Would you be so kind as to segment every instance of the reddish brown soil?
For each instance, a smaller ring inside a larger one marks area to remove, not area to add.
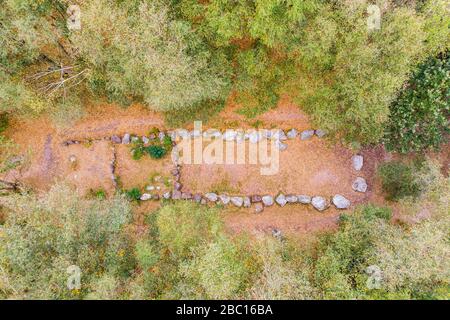
[[[23,153],[30,149],[29,161],[20,170],[13,170],[3,175],[5,179],[13,180],[17,179],[38,190],[46,190],[57,180],[65,180],[74,185],[81,194],[101,188],[111,193],[113,188],[109,166],[113,153],[110,142],[104,141],[78,145],[63,146],[62,142],[68,139],[98,138],[127,132],[145,135],[151,127],[163,127],[163,117],[138,105],[125,109],[103,103],[97,106],[72,127],[62,130],[55,129],[47,118],[14,121],[6,134],[19,144]],[[336,193],[340,193],[352,200],[353,205],[378,197],[373,191],[374,174],[377,163],[385,158],[383,150],[364,150],[365,159],[364,170],[359,174],[368,180],[369,192],[365,195],[352,192],[351,183],[357,173],[352,171],[350,159],[352,152],[344,147],[330,145],[324,140],[315,137],[308,141],[289,141],[287,150],[280,153],[280,172],[272,176],[260,176],[259,166],[249,165],[185,165],[182,171],[182,181],[186,189],[192,191],[210,191],[215,188],[235,194],[272,193],[278,190],[287,193],[317,194],[329,197]],[[260,215],[254,214],[252,209],[227,208],[222,212],[228,229],[233,232],[245,231],[260,232],[276,227],[287,233],[304,234],[314,231],[327,230],[335,226],[340,212],[332,208],[323,213],[312,210],[310,206],[290,205],[283,208],[275,206],[268,208]],[[169,178],[170,159],[156,161],[146,157],[138,161],[132,160],[128,146],[116,146],[117,156],[117,172],[124,188],[145,187],[156,174]],[[283,98],[276,110],[272,110],[256,118],[262,122],[264,128],[296,128],[301,130],[311,128],[306,115],[287,98]],[[205,126],[223,129],[228,125],[248,129],[256,119],[247,120],[233,112],[236,106],[230,105]],[[142,223],[142,213],[151,211],[158,207],[158,202],[150,201],[136,206],[136,224]],[[72,165],[68,159],[72,154],[77,157],[76,165]]]

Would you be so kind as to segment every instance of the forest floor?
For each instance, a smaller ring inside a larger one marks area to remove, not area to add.
[[[48,190],[56,181],[64,181],[74,186],[80,194],[86,194],[91,190],[104,189],[109,195],[114,192],[109,164],[113,156],[112,146],[107,140],[68,146],[63,146],[62,142],[71,139],[93,139],[128,133],[146,135],[152,127],[165,128],[163,116],[136,104],[126,109],[107,104],[93,106],[87,115],[69,128],[54,128],[47,117],[28,119],[13,119],[6,134],[18,144],[21,152],[28,155],[24,165],[3,174],[2,178],[9,181],[20,181],[38,191]],[[392,157],[380,147],[359,151],[364,157],[364,167],[359,173],[352,170],[351,157],[355,152],[343,146],[332,144],[327,140],[314,137],[307,141],[287,141],[288,148],[280,153],[280,169],[277,175],[261,176],[257,165],[184,165],[182,171],[182,183],[192,192],[206,192],[214,190],[238,194],[263,194],[275,190],[287,193],[330,196],[340,193],[352,201],[352,206],[367,202],[384,203],[375,173],[379,163]],[[265,208],[262,214],[255,215],[253,209],[239,209],[229,205],[223,212],[226,227],[232,232],[247,231],[257,233],[277,228],[287,233],[301,234],[329,230],[335,227],[341,211],[331,208],[322,213],[303,205],[289,205],[282,207],[274,206]],[[261,128],[272,128],[305,130],[312,127],[306,114],[284,97],[277,107],[251,120],[247,120],[234,112],[234,108],[231,104],[205,124],[203,129],[250,128],[257,121]],[[116,145],[117,167],[116,172],[125,190],[134,187],[145,188],[157,175],[167,180],[172,164],[169,156],[162,160],[155,160],[145,157],[138,161],[132,159],[129,145]],[[364,176],[369,186],[367,193],[357,193],[352,190],[351,182],[357,176]],[[144,214],[158,207],[158,202],[146,202],[136,208],[138,225],[142,221]],[[75,155],[78,160],[75,168],[69,160],[70,155]],[[184,128],[192,129],[193,123]]]

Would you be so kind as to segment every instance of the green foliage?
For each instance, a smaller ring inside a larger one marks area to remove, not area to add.
[[[190,256],[193,250],[216,236],[221,229],[221,224],[216,210],[212,209],[205,209],[197,205],[186,202],[179,202],[169,206],[164,206],[158,213],[156,223],[158,227],[159,235],[159,240],[163,246],[167,248],[174,257],[181,259]]]
[[[83,200],[78,198],[72,190],[64,186],[56,186],[42,198],[31,195],[15,195],[3,199],[8,212],[6,221],[1,229],[0,245],[0,295],[17,298],[34,299],[77,299],[85,297],[93,288],[98,278],[108,276],[118,282],[126,280],[134,266],[134,259],[130,252],[130,242],[123,229],[130,219],[130,212],[127,202],[121,197],[103,201]],[[67,268],[72,265],[78,266],[82,273],[81,290],[68,290],[67,285]]]
[[[152,146],[145,147],[145,150],[152,158],[157,159],[164,157],[167,152],[165,148],[161,146],[157,145],[150,145]]]
[[[315,268],[314,275],[315,281],[325,299],[353,299],[362,298],[367,292],[366,282],[368,276],[365,272],[366,268],[371,265],[371,257],[374,253],[373,243],[375,239],[382,236],[382,229],[378,227],[385,225],[385,217],[389,215],[387,209],[379,208],[372,206],[358,208],[353,214],[345,216],[341,221],[340,228],[338,232],[322,239],[319,249],[319,253]]]
[[[1,115],[0,113],[0,134],[4,132],[7,128],[9,123],[9,119],[7,114],[6,113],[2,113]]]
[[[129,190],[125,190],[125,194],[128,199],[134,201],[136,201],[140,199],[141,195],[141,191],[137,188],[133,188]]]
[[[440,145],[447,141],[447,137],[450,132],[448,124],[448,119],[450,115],[450,55],[448,52],[435,58],[430,58],[419,66],[417,71],[412,75],[406,87],[400,92],[398,97],[394,103],[390,106],[390,119],[387,131],[387,145],[389,149],[401,152],[420,151],[424,151],[430,148],[439,149]]]
[[[71,37],[74,44],[80,51],[80,55],[93,70],[90,82],[95,91],[103,87],[106,92],[112,99],[127,104],[134,100],[141,100],[151,108],[162,111],[183,109],[210,99],[223,99],[228,91],[226,61],[216,54],[212,60],[212,55],[199,37],[194,33],[190,24],[184,21],[172,20],[168,12],[168,8],[159,1],[141,1],[137,3],[103,1],[88,1],[83,5],[82,28],[80,32],[73,33]]]
[[[382,182],[382,188],[385,193],[388,200],[392,200],[396,201],[404,197],[411,196],[415,197],[419,195],[420,191],[419,185],[416,182],[414,176],[414,168],[405,164],[401,162],[396,161],[392,161],[384,164],[380,167],[378,172],[381,178]]]

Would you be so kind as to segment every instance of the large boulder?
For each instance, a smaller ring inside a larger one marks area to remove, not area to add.
[[[287,201],[285,196],[282,194],[280,194],[276,197],[275,202],[282,207],[286,205]]]
[[[314,130],[304,130],[306,131],[302,131],[300,135],[300,139],[303,140],[307,140],[311,138],[314,134]]]
[[[142,136],[142,140],[145,145],[149,144],[150,143],[150,139],[148,137],[144,136]]]
[[[262,197],[259,195],[252,195],[251,198],[250,197],[252,203],[260,202],[262,201]]]
[[[124,135],[122,140],[122,144],[129,144],[131,139],[131,138],[129,133],[125,133],[125,135]]]
[[[287,137],[283,130],[279,129],[277,130],[276,130],[272,133],[272,137],[271,138],[275,140],[280,140],[282,141],[287,140]]]
[[[140,196],[140,200],[142,201],[146,201],[151,199],[152,198],[151,194],[145,193],[144,193]]]
[[[352,165],[354,170],[359,171],[362,169],[363,165],[363,156],[359,155],[354,155],[352,158]]]
[[[235,130],[229,129],[228,129],[224,132],[223,137],[223,139],[227,141],[233,141],[236,137],[237,134]]]
[[[286,146],[288,145],[284,143],[279,140],[276,140],[275,143],[275,147],[281,151],[282,151],[286,150],[288,146]]]
[[[287,136],[289,139],[293,139],[297,137],[298,133],[299,132],[295,129],[292,129],[287,132]]]
[[[254,131],[249,133],[248,134],[248,138],[250,143],[257,143],[259,142],[261,137],[259,133],[260,132]]]
[[[180,200],[182,195],[181,191],[177,190],[174,190],[172,193],[172,199],[175,200]]]
[[[314,208],[319,211],[323,211],[328,208],[329,205],[327,201],[324,197],[320,196],[315,196],[311,199],[311,203]]]
[[[209,192],[211,193],[207,193],[203,196],[209,201],[212,202],[216,202],[218,199],[218,197],[216,193],[215,193]]]
[[[111,136],[111,140],[113,143],[120,144],[122,141],[120,137],[116,135],[112,135],[114,136]]]
[[[367,187],[368,187],[365,179],[361,177],[357,177],[352,184],[352,189],[355,191],[363,193],[367,191]]]
[[[229,204],[230,200],[231,200],[230,196],[229,196],[225,194],[221,194],[220,196],[219,194],[219,199],[222,204],[225,205]]]
[[[274,203],[273,197],[269,195],[266,195],[262,197],[262,201],[265,207],[266,206],[272,206]]]
[[[295,195],[286,195],[286,201],[289,203],[294,203],[298,202],[298,197]]]
[[[243,207],[247,208],[251,206],[251,204],[250,197],[246,196],[243,199]]]
[[[316,129],[315,132],[316,136],[320,138],[321,138],[326,135],[326,132],[324,130],[320,129]]]
[[[231,203],[237,207],[242,207],[244,201],[242,197],[235,196],[230,198],[231,202]]]
[[[264,208],[263,204],[259,202],[260,203],[256,203],[254,206],[255,210],[255,214],[256,213],[258,214],[263,212]]]
[[[198,193],[196,193],[195,195],[194,193],[193,199],[195,202],[200,203],[202,199],[202,195]]]
[[[311,197],[307,195],[300,195],[296,196],[298,197],[298,202],[302,204],[307,204],[311,203]]]
[[[349,208],[351,204],[349,200],[343,196],[339,194],[337,194],[333,196],[332,201],[336,208],[339,209],[347,209]]]
[[[174,189],[177,190],[181,190],[182,188],[182,184],[178,182],[175,182],[174,185]]]

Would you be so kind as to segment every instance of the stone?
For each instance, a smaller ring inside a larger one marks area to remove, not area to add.
[[[168,131],[167,134],[171,139],[173,141],[177,140],[176,139],[176,132],[174,131]]]
[[[319,196],[315,196],[311,199],[311,203],[315,209],[319,211],[323,211],[328,208],[328,204],[326,199],[323,197]]]
[[[161,132],[158,133],[158,138],[162,141],[165,137],[165,133],[161,131]]]
[[[254,205],[255,209],[255,213],[257,213],[258,214],[263,212],[264,208],[264,207],[262,203],[257,203]]]
[[[216,138],[220,138],[222,135],[220,131],[216,129],[209,129],[203,132],[203,137],[207,139]]]
[[[172,193],[172,199],[175,200],[180,200],[181,198],[181,191],[177,190],[174,190]]]
[[[252,203],[260,202],[262,201],[262,197],[259,195],[252,195],[250,198]]]
[[[202,195],[198,193],[196,193],[195,195],[194,193],[193,199],[195,202],[200,203],[202,199]]]
[[[70,155],[69,157],[69,161],[72,163],[76,162],[77,161],[77,157],[74,155]],[[20,162],[21,160],[21,159],[17,161],[9,161],[13,163],[17,162]]]
[[[244,196],[246,197],[243,197],[243,207],[247,208],[251,206],[251,202],[249,197],[248,196]]]
[[[295,129],[292,129],[287,132],[287,136],[289,139],[293,139],[297,137],[298,133],[299,132]]]
[[[156,139],[156,135],[152,133],[150,134],[149,135],[149,140],[155,140]]]
[[[272,232],[272,236],[279,240],[282,240],[282,234],[281,230],[277,229],[273,229]]]
[[[282,194],[280,194],[276,197],[275,202],[282,207],[286,205],[287,201],[284,195]]]
[[[279,149],[281,151],[282,151],[286,150],[288,146],[279,140],[276,140],[275,143],[275,147]]]
[[[147,193],[143,193],[140,197],[141,202],[142,201],[146,201],[151,199],[152,197],[152,195]]]
[[[164,193],[163,193],[162,197],[165,199],[170,199],[171,197],[171,193],[172,192],[168,191]]]
[[[243,203],[243,199],[244,198],[235,196],[230,198],[231,202],[231,203],[237,207],[242,207]]]
[[[177,190],[181,190],[182,188],[182,184],[178,182],[175,182],[174,185],[174,189]]]
[[[238,132],[236,136],[236,142],[239,143],[243,143],[245,140],[245,134],[242,132]]]
[[[274,203],[273,197],[269,195],[266,195],[262,197],[262,201],[265,206],[272,206]]]
[[[324,137],[326,134],[326,132],[324,130],[320,129],[316,129],[315,132],[316,136],[320,138]]]
[[[231,129],[227,129],[223,135],[223,139],[227,141],[233,141],[236,137],[236,133],[235,131]]]
[[[156,188],[152,185],[150,185],[146,187],[146,190],[148,191],[152,191]]]
[[[195,129],[191,131],[190,134],[192,138],[197,138],[202,136],[202,134],[200,130],[196,129]]]
[[[258,132],[256,131],[254,131],[248,134],[249,142],[252,143],[258,143],[260,140],[260,136]]]
[[[357,177],[352,184],[352,189],[355,191],[363,193],[367,191],[367,187],[368,187],[365,179],[361,177]]]
[[[311,203],[311,197],[306,195],[300,195],[296,196],[298,197],[298,202],[302,204],[307,204]]]
[[[286,201],[289,203],[297,203],[298,201],[298,197],[295,195],[286,195]]]
[[[174,176],[180,175],[178,174],[180,173],[179,170],[177,168],[175,168],[171,170],[171,174]]]
[[[304,130],[306,131],[302,131],[300,135],[300,139],[303,140],[307,140],[311,138],[314,134],[314,130]]]
[[[147,136],[142,136],[142,140],[144,144],[149,144],[150,141],[149,138],[145,137]]]
[[[337,209],[348,209],[350,206],[350,201],[343,196],[339,194],[337,194],[333,196],[332,201],[334,205],[335,205]]]
[[[111,136],[111,140],[113,143],[120,144],[122,141],[120,137],[116,135],[112,135],[114,136]]]
[[[262,137],[267,139],[271,139],[272,137],[272,131],[267,129],[263,129],[262,132]]]
[[[353,155],[351,161],[352,159],[352,165],[354,170],[359,171],[362,169],[363,165],[363,156],[359,155]]]
[[[287,137],[283,130],[279,129],[280,130],[275,130],[273,133],[271,138],[275,140],[280,140],[282,141],[287,140]]]
[[[178,129],[177,132],[177,136],[183,138],[183,139],[190,138],[190,134],[187,130],[183,129]]]
[[[207,200],[205,198],[201,198],[200,204],[202,205],[206,205],[207,204]]]
[[[185,200],[189,200],[193,198],[191,197],[193,197],[191,193],[187,192],[182,192],[181,197],[181,199]]]
[[[220,194],[222,195],[219,195],[219,199],[223,205],[225,205],[229,204],[230,200],[231,200],[229,196],[224,194]]]
[[[131,142],[136,142],[140,139],[136,136],[132,136],[131,138]]]
[[[216,202],[218,199],[218,197],[216,193],[206,193],[204,196],[206,199],[212,202]]]

